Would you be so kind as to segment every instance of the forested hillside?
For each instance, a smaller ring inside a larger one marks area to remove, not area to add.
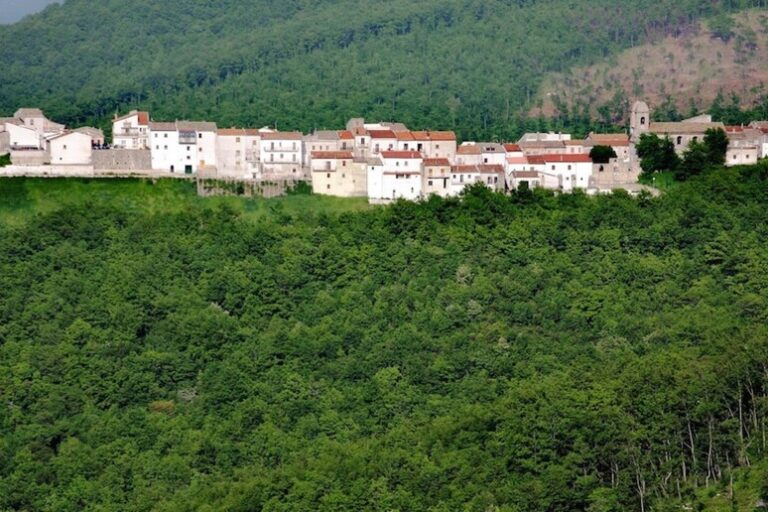
[[[231,200],[219,203],[187,196],[183,184],[122,183],[126,193],[107,197],[97,182],[0,181],[0,510],[57,512],[81,510],[182,511],[555,511],[702,510],[715,503],[723,510],[752,511],[761,496],[767,499],[768,331],[768,166],[711,172],[678,185],[661,197],[554,195],[542,191],[497,195],[482,187],[470,189],[462,201],[433,199],[348,214],[312,207],[313,196],[264,201]],[[310,201],[302,211],[291,207],[294,201]],[[58,208],[49,201],[67,196]]]
[[[538,102],[530,114],[558,118],[564,122],[585,112],[591,117],[609,121],[628,117],[628,98],[644,98],[653,108],[658,119],[673,121],[708,110],[719,120],[734,124],[749,120],[731,115],[733,111],[755,110],[753,118],[768,119],[768,68],[764,65],[768,58],[768,10],[754,9],[733,15],[720,15],[709,19],[698,27],[677,37],[671,36],[621,52],[589,67],[578,67],[546,77],[541,88]],[[722,112],[725,106],[730,112]]]
[[[366,0],[287,0],[279,3],[266,0],[175,1],[137,0],[67,0],[63,6],[55,6],[18,24],[0,29],[0,114],[10,114],[20,105],[40,105],[55,118],[68,123],[103,124],[115,111],[138,107],[151,109],[157,118],[206,118],[227,126],[276,124],[282,128],[310,129],[341,126],[350,116],[403,120],[414,127],[456,129],[462,137],[506,138],[517,134],[528,122],[524,115],[534,105],[543,75],[596,62],[623,49],[667,35],[677,35],[693,29],[702,17],[754,6],[763,7],[763,0],[704,2],[696,0],[439,0],[374,2]]]

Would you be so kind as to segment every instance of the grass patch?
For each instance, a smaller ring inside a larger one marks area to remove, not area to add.
[[[646,173],[641,174],[639,181],[642,184],[654,187],[660,190],[669,190],[677,186],[678,184],[674,177],[674,173],[670,172],[656,172],[649,175],[645,174]]]
[[[213,208],[225,206],[238,212],[246,219],[255,220],[279,215],[297,217],[322,213],[331,215],[370,209],[366,198],[340,198],[307,194],[296,194],[274,199],[233,197],[201,198],[196,193],[195,183],[170,179],[160,180],[136,179],[55,179],[9,178],[0,180],[0,223],[14,225],[22,224],[35,215],[49,213],[65,208],[86,205],[110,205],[132,214],[172,214],[195,208]]]
[[[0,167],[4,167],[10,165],[11,163],[10,154],[6,154],[4,155],[0,155]]]

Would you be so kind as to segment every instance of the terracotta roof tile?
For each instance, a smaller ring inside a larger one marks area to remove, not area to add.
[[[369,130],[368,133],[372,139],[396,139],[395,133],[391,130]]]
[[[351,151],[315,151],[310,153],[313,159],[320,159],[339,160],[343,159],[345,160],[349,160],[353,159],[353,155]]]
[[[421,153],[414,151],[382,151],[381,154],[382,158],[389,159],[423,159]]]
[[[446,158],[425,158],[423,161],[425,167],[449,166],[450,166],[450,161]]]

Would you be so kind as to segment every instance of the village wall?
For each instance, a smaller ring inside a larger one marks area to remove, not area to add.
[[[93,151],[93,166],[95,170],[126,171],[147,171],[152,169],[150,150],[111,149],[109,150],[97,150]]]

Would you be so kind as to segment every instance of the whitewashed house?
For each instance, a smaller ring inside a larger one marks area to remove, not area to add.
[[[380,155],[380,162],[376,160],[369,161],[368,168],[368,196],[370,201],[374,203],[389,202],[400,198],[412,200],[416,200],[422,197],[422,172],[423,156],[417,151],[382,151]]]
[[[85,133],[75,131],[71,131],[57,136],[51,137],[48,141],[48,146],[51,165],[90,165],[92,162],[93,146],[93,140],[91,136]]]
[[[267,179],[283,179],[310,180],[310,175],[303,166],[303,135],[299,132],[271,132],[261,134],[260,153],[261,177]]]
[[[150,117],[148,112],[134,110],[129,113],[120,117],[116,117],[113,121],[113,146],[117,148],[138,150],[139,149],[149,149],[149,129]]]
[[[217,128],[215,123],[201,122],[178,121],[170,123],[161,123],[151,122],[149,126],[151,159],[153,170],[160,170],[175,173],[193,174],[203,170],[211,169],[216,167],[216,142]]]
[[[56,123],[48,119],[40,109],[34,108],[21,108],[14,113],[14,117],[22,121],[25,126],[34,130],[39,134],[41,138],[49,138],[64,132],[66,128],[63,124]]]
[[[564,192],[570,192],[577,188],[585,190],[589,188],[591,175],[593,170],[593,163],[591,159],[588,155],[580,155],[576,154],[572,155],[555,154],[553,155],[541,155],[532,157],[528,157],[529,163],[536,163],[540,169],[543,168],[542,172],[556,178],[558,183],[557,188]]]
[[[482,183],[492,190],[503,191],[506,185],[504,166],[493,164],[476,164],[472,165],[456,165],[451,168],[451,183],[452,195],[458,195],[467,187],[477,183]]]
[[[261,131],[252,129],[232,128],[230,129],[219,129],[217,133],[216,150],[217,176],[222,178],[241,179],[253,179],[258,178],[260,171],[260,151]]]

